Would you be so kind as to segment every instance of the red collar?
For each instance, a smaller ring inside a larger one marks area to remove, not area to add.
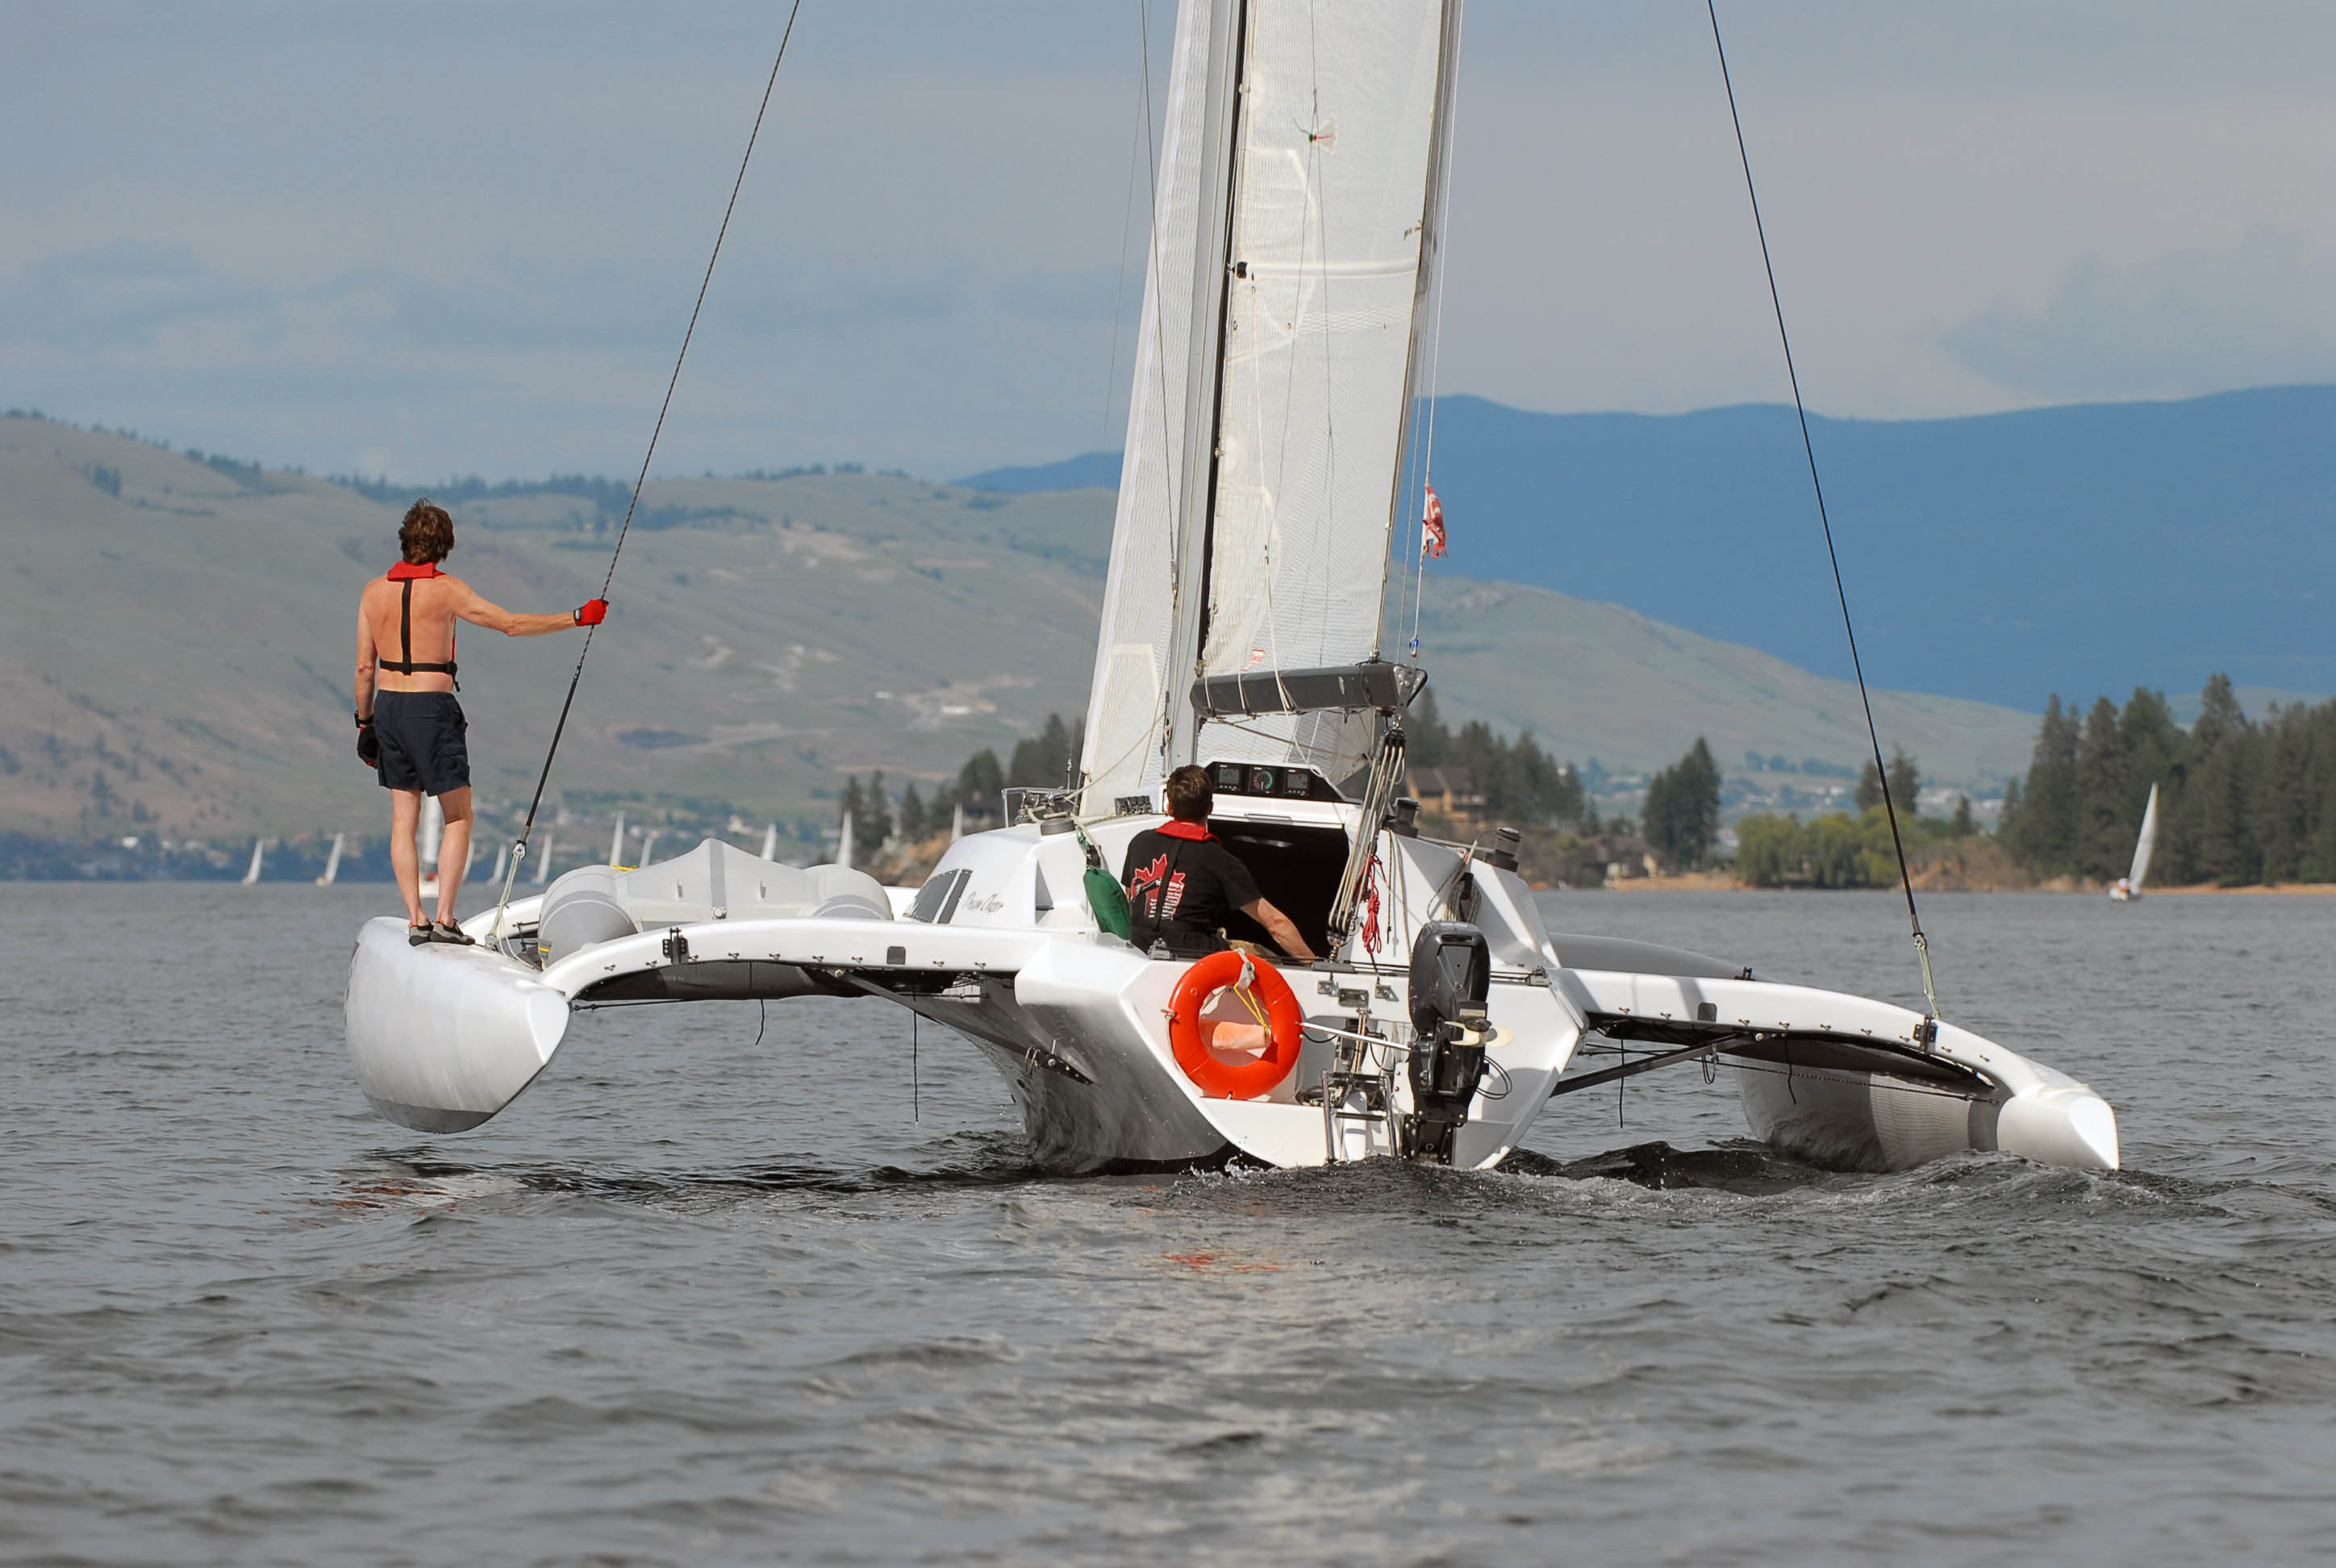
[[[443,575],[436,564],[415,564],[401,561],[392,566],[386,575],[386,580],[396,581],[433,579]]]
[[[1172,818],[1156,830],[1165,836],[1188,841],[1208,841],[1213,836],[1205,825]]]

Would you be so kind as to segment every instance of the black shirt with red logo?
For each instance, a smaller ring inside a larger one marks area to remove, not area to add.
[[[1129,901],[1133,945],[1148,953],[1156,942],[1164,942],[1171,955],[1187,959],[1222,950],[1226,944],[1221,932],[1233,913],[1258,901],[1260,895],[1248,867],[1201,824],[1174,820],[1137,834],[1130,844],[1122,880]]]

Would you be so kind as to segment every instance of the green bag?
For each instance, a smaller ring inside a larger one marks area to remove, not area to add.
[[[1100,930],[1125,940],[1132,938],[1132,922],[1126,895],[1115,878],[1105,868],[1100,853],[1081,826],[1073,823],[1087,862],[1083,881],[1089,906]]]
[[[1132,936],[1130,911],[1124,891],[1109,872],[1098,865],[1090,867],[1085,872],[1084,880],[1087,898],[1099,929],[1125,940]]]

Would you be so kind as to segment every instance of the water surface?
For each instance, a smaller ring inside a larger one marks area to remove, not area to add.
[[[0,1149],[0,1558],[54,1563],[1403,1562],[2295,1561],[2336,1550],[2336,1188],[2328,1078],[2336,901],[1948,895],[1925,904],[1948,1015],[2089,1081],[2117,1107],[2127,1169],[2102,1177],[1974,1154],[1892,1177],[1830,1175],[1747,1145],[1731,1082],[1687,1068],[1554,1105],[1515,1170],[1481,1175],[1393,1167],[1066,1181],[1030,1173],[1002,1086],[962,1042],[905,1018],[882,1003],[705,1004],[583,1018],[547,1077],[482,1130],[427,1139],[370,1116],[341,1057],[339,1004],[350,936],[381,888],[0,886],[0,1083],[15,1121]],[[1760,974],[1917,999],[1903,907],[1883,895],[1571,895],[1547,901],[1552,926],[1674,942],[1752,963]]]

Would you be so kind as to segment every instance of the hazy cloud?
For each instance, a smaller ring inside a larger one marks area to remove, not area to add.
[[[2187,395],[2248,385],[2336,380],[2336,252],[2313,248],[2302,235],[2258,226],[2233,248],[2181,250],[2122,268],[2089,256],[2070,268],[2039,310],[1998,304],[1945,332],[1942,341],[1959,361],[2006,387],[2050,398]]]
[[[0,64],[0,398],[214,449],[331,470],[389,451],[423,475],[628,467],[665,385],[779,24],[760,0],[701,0],[667,10],[596,0],[285,5],[282,0],[89,0],[19,9]],[[1759,7],[1720,7],[1806,389],[1825,410],[1888,417],[2331,375],[2328,255],[2336,235],[2336,7],[2301,0],[1978,1],[1924,9],[1840,0]],[[941,475],[1119,444],[1146,226],[1138,12],[1085,0],[890,1],[806,10],[744,190],[660,453],[686,471],[852,458]],[[1784,375],[1701,8],[1470,0],[1439,385],[1537,408],[1672,410],[1785,395]],[[1173,4],[1152,6],[1153,109],[1163,106]]]

